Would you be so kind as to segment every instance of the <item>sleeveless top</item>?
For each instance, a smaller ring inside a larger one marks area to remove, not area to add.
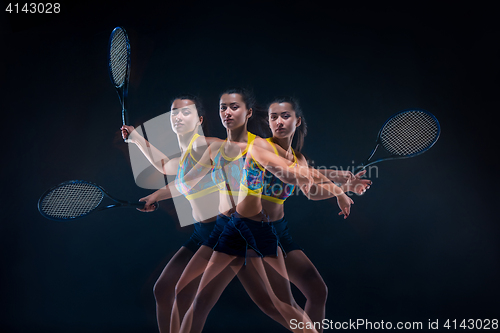
[[[295,185],[282,182],[279,178],[267,170],[265,170],[263,177],[263,185],[262,198],[269,201],[280,204],[283,204],[286,199],[292,194],[295,188]],[[275,154],[279,156],[279,154],[271,138],[265,139],[271,144],[274,150]],[[292,168],[297,165],[297,158],[293,149],[292,148],[292,152],[294,157],[294,163],[289,167]]]
[[[219,190],[209,175],[205,175],[198,183],[191,187],[184,182],[184,177],[193,169],[200,171],[205,168],[212,168],[212,166],[199,163],[194,157],[192,153],[192,146],[195,140],[201,135],[195,134],[191,140],[186,151],[180,160],[175,181],[175,188],[189,200],[195,199],[216,191]]]
[[[248,138],[247,145],[243,151],[235,157],[228,157],[224,151],[224,147],[227,140],[220,147],[213,161],[212,178],[213,181],[221,192],[226,194],[233,195],[248,194],[259,195],[262,191],[262,171],[253,159],[248,159],[254,162],[247,161],[247,154],[252,148],[256,136],[247,131]]]
[[[248,150],[250,154],[250,157],[246,157],[240,184],[240,193],[243,193],[245,195],[249,195],[260,196],[262,192],[263,188],[263,177],[265,170],[257,161],[252,158],[251,153],[254,146],[254,141],[249,146]]]

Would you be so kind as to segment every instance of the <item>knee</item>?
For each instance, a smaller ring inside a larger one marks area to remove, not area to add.
[[[325,304],[328,296],[328,288],[324,281],[316,270],[312,270],[307,273],[305,277],[305,281],[307,281],[307,287],[302,291],[307,300],[316,303],[321,304]]]
[[[320,301],[325,304],[328,296],[328,288],[324,281],[321,279],[322,280],[318,281],[318,287],[317,285],[318,291],[316,297],[317,297],[319,301]]]
[[[159,278],[156,282],[153,288],[154,297],[155,297],[157,303],[162,302],[172,302],[174,298],[175,294],[175,282],[171,281],[168,280],[170,279],[163,279]]]
[[[309,291],[308,295],[305,295],[307,299],[317,303],[326,304],[326,302],[328,295],[328,288],[324,281],[320,279],[312,283],[314,287]]]
[[[206,313],[207,317],[209,312],[210,312],[211,308],[207,299],[198,295],[194,299],[192,303],[193,316],[202,318]]]
[[[182,299],[186,295],[188,291],[184,284],[181,285],[179,281],[175,286],[174,291],[174,296],[176,299],[180,298]]]
[[[280,316],[280,312],[278,310],[275,306],[270,298],[265,299],[261,299],[255,298],[253,300],[255,304],[259,307],[260,310],[268,316],[272,318],[276,316]]]
[[[210,294],[211,293],[201,292],[196,295],[194,299],[192,304],[194,313],[198,316],[202,317],[208,314],[215,304],[217,300],[217,298]]]

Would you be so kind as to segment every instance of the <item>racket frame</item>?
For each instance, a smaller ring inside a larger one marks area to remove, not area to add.
[[[68,221],[77,219],[88,216],[90,214],[95,211],[101,211],[114,208],[126,207],[130,207],[143,208],[145,204],[144,202],[129,202],[124,200],[118,199],[110,195],[103,187],[91,182],[83,180],[69,180],[52,187],[44,192],[40,197],[38,201],[37,207],[41,215],[46,218],[51,220],[58,221]],[[72,184],[83,184],[81,183],[90,185],[98,189],[102,193],[102,197],[96,207],[90,211],[84,214],[75,217],[63,218],[57,218],[46,214],[42,209],[42,203],[46,196],[51,192],[60,187]],[[102,200],[106,197],[110,199],[115,202],[115,204],[111,204],[100,207]],[[156,211],[159,206],[158,201],[154,205]]]
[[[128,125],[129,123],[127,107],[128,107],[127,103],[128,91],[130,72],[131,59],[130,52],[130,44],[128,35],[126,31],[123,27],[119,26],[114,28],[110,36],[108,44],[108,72],[110,79],[117,91],[122,108],[122,121],[123,125]],[[114,35],[120,30],[124,32],[127,55],[126,68],[124,81],[122,85],[117,85],[113,77],[111,67],[111,48]]]
[[[436,143],[439,138],[441,132],[441,128],[439,123],[436,117],[431,113],[426,110],[422,109],[414,108],[410,108],[398,112],[389,117],[384,123],[380,129],[378,133],[375,146],[368,157],[362,165],[357,168],[354,174],[356,174],[370,166],[379,162],[384,161],[409,158],[417,156],[427,151]],[[392,120],[395,116],[408,111],[417,111],[422,112],[431,117],[435,122],[437,126],[437,134],[433,142],[429,146],[422,150],[412,154],[406,155],[398,155],[390,154],[389,156],[383,157],[373,161],[369,161],[375,154],[379,146],[382,144],[381,139],[381,135],[384,128],[388,122]]]

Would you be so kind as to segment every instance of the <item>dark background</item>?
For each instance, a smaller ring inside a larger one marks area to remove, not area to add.
[[[265,1],[213,3],[189,1],[151,5],[141,1],[76,4],[62,3],[61,14],[10,14],[4,11],[8,3],[3,0],[0,17],[3,163],[1,173],[3,206],[0,228],[0,332],[157,332],[152,288],[165,263],[190,235],[191,227],[179,228],[172,203],[163,202],[160,211],[150,215],[124,209],[99,213],[69,224],[45,220],[36,209],[38,197],[48,188],[68,179],[85,179],[99,184],[120,198],[135,200],[151,192],[135,185],[128,158],[128,149],[119,136],[120,105],[107,73],[106,56],[109,34],[115,26],[123,25],[131,36],[132,64],[129,111],[134,126],[169,110],[169,99],[182,92],[200,94],[212,116],[211,133],[220,137],[225,134],[217,116],[218,96],[223,89],[235,85],[251,86],[262,104],[276,95],[287,94],[299,97],[310,129],[304,151],[316,164],[348,166],[362,161],[372,148],[377,131],[388,116],[403,109],[415,107],[429,110],[441,121],[442,135],[430,152],[416,158],[379,164],[379,175],[366,196],[353,198],[352,214],[346,221],[337,216],[338,208],[332,201],[312,202],[302,197],[291,197],[285,206],[292,234],[321,273],[329,289],[326,318],[336,321],[363,319],[375,321],[417,321],[440,320],[441,329],[445,319],[494,319],[499,317],[499,222],[494,211],[497,203],[496,138],[499,80],[499,32],[493,7],[474,5],[461,7],[455,2],[430,6],[415,3],[402,5],[358,2],[328,5],[309,1],[272,3]],[[261,313],[236,280],[228,288],[207,319],[205,332],[280,332],[285,330]],[[297,293],[300,304],[305,300]]]

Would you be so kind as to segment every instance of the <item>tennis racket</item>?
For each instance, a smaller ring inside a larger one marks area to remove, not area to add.
[[[121,27],[116,27],[111,33],[109,41],[108,64],[108,69],[110,78],[117,91],[122,108],[122,121],[123,125],[128,125],[129,123],[127,108],[127,100],[130,71],[130,45],[128,36],[125,30]]]
[[[52,220],[61,221],[68,221],[87,216],[89,214],[94,211],[99,211],[121,207],[125,207],[144,208],[144,202],[129,202],[114,198],[107,193],[102,187],[93,183],[81,180],[70,180],[62,183],[46,191],[40,198],[38,202],[38,209],[42,216]],[[112,201],[109,205],[101,204],[105,197]],[[158,207],[158,203],[155,203],[155,211]]]
[[[426,110],[418,109],[408,109],[399,112],[388,118],[378,133],[375,147],[361,167],[358,168],[354,174],[356,174],[369,166],[382,161],[407,158],[413,157],[422,154],[431,148],[437,141],[441,132],[439,123],[435,116]],[[380,145],[386,153],[382,152],[382,156],[376,159],[372,159]]]

